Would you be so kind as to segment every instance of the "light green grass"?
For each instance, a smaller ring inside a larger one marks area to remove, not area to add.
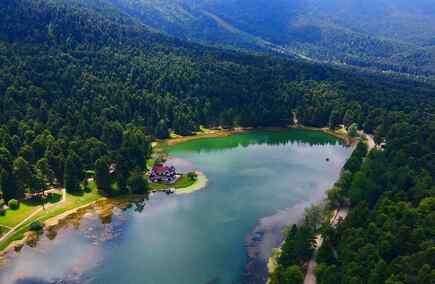
[[[30,215],[41,206],[42,203],[38,201],[24,201],[19,203],[19,208],[15,210],[7,209],[4,216],[0,216],[0,225],[10,227],[14,227]],[[50,195],[46,202],[46,205],[56,203],[60,201],[63,195],[56,193]]]
[[[174,188],[179,189],[188,187],[194,184],[196,180],[194,180],[185,175],[183,175],[180,179],[179,178],[175,184],[157,183],[150,183],[149,186],[150,190],[163,190],[171,188]]]
[[[7,233],[10,229],[9,228],[0,226],[0,237]]]
[[[154,166],[155,162],[155,160],[153,159],[149,159],[146,161],[146,165],[148,169],[150,169]]]
[[[205,127],[201,125],[200,128],[200,132],[205,133],[206,133],[206,134],[211,132],[211,129]]]
[[[74,194],[66,193],[66,200],[62,203],[52,206],[46,210],[44,210],[37,214],[32,220],[33,221],[35,220],[44,221],[48,219],[61,214],[72,209],[80,207],[86,205],[95,201],[103,197],[102,195],[98,193],[95,182],[90,182],[88,186],[89,190],[87,193],[84,189],[80,194]]]
[[[88,188],[89,188],[87,192],[84,190],[79,194],[66,194],[66,200],[63,202],[58,204],[54,204],[48,207],[47,209],[40,212],[34,216],[24,224],[14,233],[0,244],[0,251],[6,248],[11,242],[22,239],[24,235],[28,230],[31,223],[37,220],[43,222],[51,218],[78,207],[84,206],[93,202],[103,197],[97,192],[97,191],[95,182],[90,182]],[[13,221],[17,224],[26,218],[31,212],[21,219],[21,221]],[[36,210],[40,206],[32,206],[33,210]]]
[[[44,210],[34,216],[24,224],[14,233],[0,244],[0,251],[6,248],[11,242],[22,239],[29,228],[30,224],[35,221],[39,221],[43,222],[51,218],[62,214],[70,210],[81,207],[96,201],[103,197],[97,190],[96,183],[94,182],[89,182],[87,190],[83,190],[80,194],[73,194],[67,193],[65,201],[58,204],[54,203]],[[11,210],[7,212],[6,216],[0,216],[0,225],[12,227],[19,223],[23,220],[39,207],[39,204],[30,205],[21,203],[19,209],[15,211]],[[189,187],[196,182],[187,176],[183,176],[174,184],[169,184],[157,183],[150,184],[150,190],[164,190],[170,188],[180,189]],[[51,202],[59,201],[61,199],[56,196],[52,198]],[[114,183],[114,190],[116,190],[117,185]]]
[[[11,227],[14,227],[26,218],[36,210],[38,209],[40,204],[38,202],[37,204],[20,202],[19,208],[15,210],[9,209],[7,209],[4,216],[0,216],[0,225]]]

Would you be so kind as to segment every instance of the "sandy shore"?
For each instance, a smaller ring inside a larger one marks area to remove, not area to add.
[[[262,130],[269,130],[282,131],[290,128],[281,128],[276,127],[274,128],[237,128],[230,130],[223,129],[211,130],[204,132],[199,132],[194,135],[188,136],[181,136],[164,140],[153,142],[153,147],[158,147],[160,143],[168,145],[173,145],[198,139],[209,138],[214,138],[225,137],[251,131]],[[108,199],[103,197],[102,198],[79,207],[66,211],[59,215],[50,218],[44,221],[45,227],[47,230],[54,229],[59,226],[71,216],[87,210],[96,204]],[[208,185],[208,180],[204,173],[197,171],[198,179],[194,184],[188,187],[177,189],[175,194],[187,194],[195,192],[204,188]],[[347,144],[352,145],[353,142],[344,134],[333,131],[327,128],[319,128],[299,126],[292,126],[291,128],[296,128],[317,131],[321,131],[339,138]],[[11,242],[0,254],[3,255],[13,249],[18,249],[34,238],[32,232],[26,232],[24,238],[21,240]]]
[[[194,172],[197,174],[197,179],[194,184],[185,188],[182,188],[176,189],[176,193],[177,195],[184,194],[189,194],[205,188],[208,182],[208,180],[204,173],[203,173],[199,171]]]
[[[220,129],[212,130],[205,132],[198,132],[193,135],[185,136],[178,136],[174,138],[164,139],[166,140],[161,140],[160,142],[167,145],[173,145],[198,139],[208,138],[212,138],[225,137],[250,131],[254,131],[254,128],[237,128],[233,129]]]
[[[326,127],[322,128],[311,127],[307,126],[299,125],[293,125],[295,126],[291,126],[291,128],[298,129],[302,129],[316,131],[320,131],[327,134],[331,135],[339,139],[349,146],[353,146],[357,144],[359,140],[357,139],[352,139],[346,134],[338,131],[332,130],[331,129]]]
[[[56,216],[54,216],[44,221],[44,230],[47,231],[57,230],[70,218],[75,215],[80,215],[89,209],[97,205],[100,207],[98,211],[102,210],[104,204],[108,204],[110,203],[117,204],[123,201],[125,202],[128,200],[133,200],[139,196],[133,195],[129,195],[129,196],[110,198],[103,197],[97,200],[91,202],[87,204],[80,206],[64,212]],[[33,232],[30,231],[25,233],[23,238],[12,242],[0,253],[0,257],[5,255],[11,251],[18,250],[23,247],[26,243],[32,242],[37,238]],[[185,188],[181,188],[176,190],[176,194],[189,194],[205,188],[208,182],[208,180],[204,173],[197,171],[197,181],[193,184]]]

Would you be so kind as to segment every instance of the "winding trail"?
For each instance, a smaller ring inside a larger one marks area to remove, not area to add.
[[[321,235],[316,235],[316,248],[311,259],[308,264],[307,272],[304,280],[304,284],[316,284],[315,270],[317,266],[316,258],[317,256],[318,250],[321,246],[323,242],[323,239]],[[331,225],[335,227],[341,219],[343,220],[347,217],[348,213],[348,209],[339,209],[335,210],[334,214],[330,221]],[[369,152],[377,146],[374,140],[373,135],[368,134],[361,130],[358,133],[360,137],[367,140],[368,152]]]
[[[51,207],[58,204],[63,203],[66,199],[66,191],[63,187],[62,192],[62,197],[61,201],[58,202],[53,204],[49,204],[44,208],[42,205],[23,220],[19,223],[10,229],[9,231],[0,238],[0,243],[5,240],[14,233],[15,233],[17,229],[18,229],[32,218],[42,211]],[[53,190],[47,190],[46,193],[50,193],[59,191],[56,189],[57,190],[51,189]]]
[[[358,134],[362,137],[367,140],[368,149],[368,153],[369,152],[376,147],[376,143],[374,141],[373,135],[367,134],[363,131],[358,131]]]
[[[304,284],[316,284],[315,270],[317,266],[316,258],[318,251],[321,246],[323,242],[323,238],[321,235],[317,235],[316,238],[316,248],[311,259],[308,264],[307,272],[304,280]],[[334,214],[330,221],[330,224],[335,227],[338,223],[340,220],[344,220],[347,216],[348,214],[348,210],[346,209],[339,209],[334,211]]]

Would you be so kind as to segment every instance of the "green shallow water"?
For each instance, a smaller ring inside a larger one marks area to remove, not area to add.
[[[52,241],[43,236],[35,248],[26,247],[16,256],[12,253],[6,266],[0,273],[0,283],[69,283],[138,283],[175,284],[238,283],[243,281],[248,261],[246,245],[252,235],[260,232],[264,238],[257,249],[260,258],[266,258],[271,249],[280,238],[280,229],[287,224],[298,221],[305,207],[322,199],[325,191],[337,179],[342,166],[351,153],[351,149],[340,144],[335,138],[319,132],[296,130],[282,131],[261,131],[221,138],[195,140],[169,147],[169,153],[172,158],[169,162],[175,164],[179,171],[198,169],[207,175],[209,182],[206,188],[193,194],[181,196],[158,194],[143,202],[136,203],[126,209],[114,208],[110,218],[100,218],[91,212],[83,217],[79,226],[68,225]]]

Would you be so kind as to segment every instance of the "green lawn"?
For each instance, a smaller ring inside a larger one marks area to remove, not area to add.
[[[183,188],[187,187],[195,183],[195,180],[192,179],[185,175],[183,175],[175,184],[155,183],[151,183],[149,184],[150,188],[150,190],[163,190],[171,188],[177,188],[175,189]]]
[[[7,239],[0,244],[0,250],[3,250],[10,243],[15,240],[19,240],[23,238],[25,232],[27,232],[31,223],[37,220],[42,222],[53,217],[75,208],[83,206],[99,199],[102,197],[97,191],[95,182],[91,182],[87,191],[83,190],[80,194],[71,194],[67,193],[65,201],[61,203],[50,205],[47,209],[40,212],[29,220]],[[31,206],[21,203],[19,210],[8,212],[4,219],[16,225],[23,220],[40,206]],[[49,200],[49,203],[55,200],[60,200],[61,198],[54,196],[52,200]],[[11,215],[12,212],[16,215]]]
[[[13,227],[18,224],[27,217],[40,207],[41,202],[37,201],[24,201],[20,203],[18,210],[7,209],[4,216],[0,216],[0,225],[9,227]],[[50,195],[45,204],[52,204],[56,203],[60,201],[63,195],[55,193]]]
[[[73,194],[67,193],[65,202],[55,203],[61,200],[61,196],[54,195],[48,202],[49,206],[44,210],[38,213],[24,224],[13,234],[6,240],[0,244],[0,250],[3,250],[10,243],[15,240],[18,240],[23,238],[25,232],[27,232],[31,223],[35,221],[39,221],[43,222],[49,219],[72,209],[80,207],[91,203],[103,197],[102,195],[98,193],[95,182],[90,182],[87,189],[78,194]],[[7,211],[5,216],[0,216],[0,225],[12,227],[19,223],[23,220],[39,207],[39,204],[32,204],[20,203],[20,208],[17,210],[7,210]],[[174,184],[150,184],[150,190],[162,190],[175,187],[176,188],[185,188],[195,183],[195,181],[187,176],[183,176]],[[6,227],[2,227],[2,233],[8,229]]]
[[[4,216],[0,216],[0,225],[11,227],[13,227],[19,223],[23,220],[33,212],[39,208],[40,203],[20,202],[19,208],[17,210],[7,209]]]
[[[84,190],[78,194],[74,194],[66,193],[66,200],[62,203],[52,206],[46,210],[42,211],[35,216],[34,220],[44,221],[50,218],[61,214],[72,209],[83,206],[90,203],[103,197],[97,191],[95,182],[90,182],[88,186],[89,190],[87,192]]]
[[[146,161],[146,165],[148,169],[150,169],[154,166],[155,160],[153,159],[149,159]]]

